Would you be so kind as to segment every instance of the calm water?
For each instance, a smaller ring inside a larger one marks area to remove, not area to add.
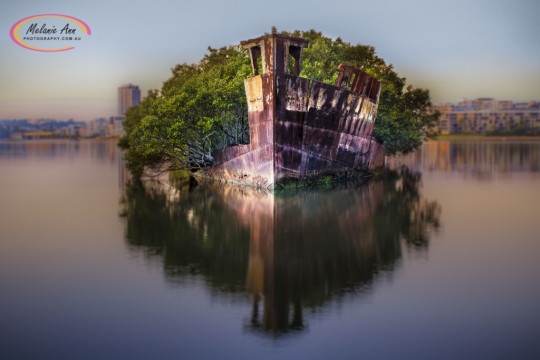
[[[0,358],[5,359],[266,359],[361,359],[540,359],[540,142],[458,142],[442,141],[426,144],[420,152],[390,161],[394,170],[367,184],[291,190],[267,194],[239,188],[202,185],[180,178],[170,180],[173,185],[153,182],[143,188],[127,184],[120,153],[112,142],[49,142],[0,143]]]

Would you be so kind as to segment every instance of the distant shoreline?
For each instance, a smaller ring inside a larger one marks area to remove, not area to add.
[[[492,136],[478,135],[458,134],[453,135],[440,135],[433,141],[442,140],[448,140],[465,141],[470,140],[491,141],[540,141],[540,136]]]
[[[34,139],[0,139],[0,142],[14,143],[31,142],[35,142],[58,141],[67,141],[65,142],[71,141],[75,142],[80,141],[118,141],[121,137],[95,137],[73,138],[53,137],[48,138]]]

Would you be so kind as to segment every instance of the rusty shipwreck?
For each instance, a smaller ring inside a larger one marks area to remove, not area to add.
[[[371,136],[376,115],[381,85],[379,80],[352,66],[340,65],[337,85],[332,85],[299,77],[302,49],[308,47],[308,40],[275,34],[241,42],[243,48],[248,50],[251,58],[253,77],[244,80],[247,99],[250,137],[250,144],[233,146],[214,152],[214,165],[204,169],[200,175],[234,183],[246,184],[258,187],[269,188],[300,181],[309,181],[314,179],[345,178],[361,174],[384,165],[384,146]]]

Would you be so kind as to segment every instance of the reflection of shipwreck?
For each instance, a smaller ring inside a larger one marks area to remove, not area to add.
[[[307,47],[308,40],[273,34],[242,42],[243,47],[249,50],[254,76],[245,80],[251,141],[249,145],[238,145],[221,150],[214,154],[214,166],[203,171],[204,175],[228,181],[263,187],[272,187],[290,179],[299,180],[318,179],[328,177],[349,177],[384,165],[384,146],[371,137],[380,93],[380,81],[352,66],[340,65],[337,85],[330,85],[317,81],[299,77],[302,49]]]
[[[326,309],[350,294],[356,296],[376,288],[382,273],[389,274],[399,266],[404,252],[427,251],[431,236],[439,227],[441,210],[440,205],[423,197],[419,191],[420,179],[418,174],[402,169],[401,174],[391,171],[366,184],[346,183],[270,192],[243,186],[229,186],[212,182],[199,184],[188,177],[170,178],[171,183],[146,182],[144,188],[133,185],[126,186],[122,202],[122,215],[125,219],[125,235],[129,249],[153,260],[162,261],[164,274],[168,282],[190,287],[190,284],[205,284],[218,302],[239,295],[248,300],[244,325],[246,330],[274,337],[301,331],[309,325],[312,314]],[[191,281],[197,278],[205,281]]]

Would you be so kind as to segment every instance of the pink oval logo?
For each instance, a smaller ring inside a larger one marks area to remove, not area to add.
[[[70,50],[75,48],[71,44],[75,43],[82,40],[84,34],[91,35],[91,31],[88,25],[81,20],[70,16],[58,14],[44,14],[40,15],[36,15],[25,18],[15,23],[10,30],[10,37],[16,44],[30,50],[45,52],[54,52]]]

